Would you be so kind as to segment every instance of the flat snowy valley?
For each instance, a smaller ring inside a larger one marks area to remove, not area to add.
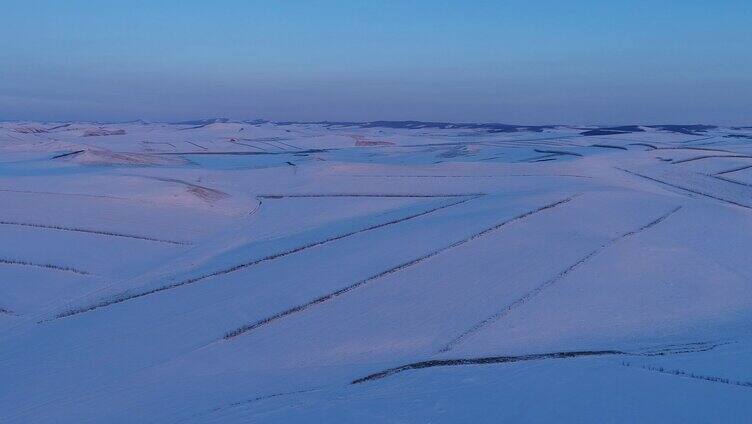
[[[413,423],[586,422],[743,422],[752,414],[752,129],[708,126],[543,127],[405,122],[339,123],[236,122],[220,119],[172,124],[137,122],[116,124],[1,122],[0,132],[0,423]]]

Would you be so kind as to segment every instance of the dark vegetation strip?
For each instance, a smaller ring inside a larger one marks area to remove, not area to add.
[[[256,141],[262,143],[263,143],[268,145],[285,151],[295,150],[297,149],[292,149],[287,146],[283,145],[276,141],[272,142],[273,141]]]
[[[236,402],[223,406],[214,408],[208,412],[218,412],[222,410],[240,407],[263,400],[285,396],[314,392],[320,389],[309,389],[307,390],[301,390],[289,392],[282,392],[259,396],[249,399],[242,401]]]
[[[530,163],[539,162],[543,161],[556,160],[557,154],[546,154],[546,155],[528,158],[522,159],[515,162],[519,163]]]
[[[495,178],[518,177],[563,177],[586,178],[591,178],[593,177],[573,174],[531,174],[483,175],[407,175],[403,174],[385,175],[352,174],[351,174],[340,174],[336,176],[346,177],[369,178]]]
[[[192,243],[186,242],[176,241],[153,238],[112,232],[86,229],[74,227],[66,227],[54,225],[50,225],[18,222],[10,221],[0,221],[0,225],[19,226],[26,227],[50,229],[54,230],[76,232],[117,237],[129,238],[153,242],[164,243],[176,245],[189,245]]]
[[[0,259],[0,264],[13,265],[35,267],[49,269],[58,271],[69,272],[81,275],[90,275],[90,273],[85,271],[80,270],[71,267],[48,264],[33,263],[27,261],[7,259]]]
[[[486,141],[484,145],[487,145],[493,147],[506,147],[519,148],[542,147],[570,147],[577,146],[572,143],[559,143],[551,141],[545,142],[536,143],[524,142],[518,142],[506,140],[489,140],[491,141]]]
[[[655,182],[671,187],[690,193],[699,195],[730,204],[748,209],[752,209],[749,205],[742,204],[733,200],[726,199],[692,189],[687,188],[676,185],[651,177],[644,175],[626,169],[618,168],[619,167],[615,168],[630,174],[636,176]]]
[[[255,208],[251,210],[248,214],[248,216],[251,216],[256,214],[261,208],[263,204],[263,200],[258,198],[257,199],[258,203]]]
[[[256,196],[259,198],[277,199],[288,198],[325,198],[348,197],[384,198],[440,198],[463,197],[476,197],[484,195],[486,193],[461,193],[439,194],[398,194],[386,193],[382,194],[360,193],[333,193],[329,194],[263,194]]]
[[[680,210],[681,206],[677,207],[646,224],[634,230],[629,231],[609,240],[584,256],[552,278],[546,281],[516,300],[494,314],[474,325],[441,348],[438,353],[447,352],[460,344],[470,336],[507,315],[514,309],[526,303],[539,294],[545,289],[556,283],[565,277],[605,249],[624,239],[638,234],[662,222],[670,216]]]
[[[681,143],[690,143],[708,140],[715,138],[716,137],[711,136],[709,137],[705,137],[681,141]],[[694,134],[697,135],[701,135],[699,134]],[[691,133],[687,133],[685,134],[689,134]]]
[[[722,181],[734,184],[748,187],[752,187],[752,184],[747,183],[735,180],[717,175],[706,175],[709,177]]]
[[[671,345],[655,350],[633,352],[622,350],[595,350],[569,351],[513,356],[503,356],[472,358],[450,359],[438,359],[416,362],[384,370],[352,381],[351,384],[357,384],[384,378],[404,371],[437,367],[493,364],[552,359],[563,359],[581,357],[624,355],[633,356],[656,356],[656,352],[661,352],[660,355],[670,355],[702,352],[711,350],[726,343],[697,342],[681,345]]]
[[[207,148],[203,146],[193,142],[186,140],[185,141],[185,142],[192,145],[200,148],[204,150],[208,150]]]
[[[153,145],[159,144],[168,145],[175,149],[176,147],[173,143],[167,142],[159,142],[145,141],[141,141],[139,142],[148,145],[150,145],[155,144]]]
[[[521,163],[523,163],[538,162],[544,160],[556,160],[556,156],[561,156],[553,153],[549,153],[549,154],[541,156],[536,156],[529,158],[521,159],[515,162]]]
[[[296,150],[303,150],[301,148],[279,140],[274,140],[279,144],[281,144],[292,148]]]
[[[735,380],[723,377],[703,375],[692,372],[676,369],[667,369],[661,366],[657,367],[653,366],[642,366],[636,365],[626,362],[622,362],[622,365],[628,367],[633,367],[653,372],[676,376],[724,384],[748,388],[752,388],[752,381],[747,381]]]
[[[226,405],[220,406],[194,414],[185,420],[181,420],[178,422],[193,421],[197,418],[218,413],[225,410],[233,409],[242,407],[261,401],[281,397],[315,392],[321,389],[313,388],[311,389],[301,390],[286,392],[280,392],[259,396],[241,401],[231,403]]]
[[[583,155],[578,153],[573,152],[556,150],[551,150],[537,149],[537,148],[533,150],[538,153],[547,153],[559,155],[569,155],[581,157]]]
[[[655,145],[647,143],[638,142],[636,143],[630,143],[630,145],[642,146],[647,147],[654,149],[658,149],[657,148]]]
[[[257,149],[262,151],[263,152],[268,152],[268,150],[261,147],[245,143],[242,143],[238,141],[236,141],[224,140],[228,142],[228,143],[240,145]]]
[[[174,178],[166,178],[160,177],[144,176],[138,175],[138,177],[156,180],[159,181],[179,184],[188,187],[190,192],[192,188],[195,195],[197,192],[201,193],[202,192],[218,198],[222,198],[229,197],[228,194],[220,190],[192,183],[182,180]],[[200,195],[199,193],[199,197],[203,197]]]
[[[742,166],[730,169],[720,172],[719,172],[715,175],[721,175],[729,173],[731,173],[744,170],[747,169],[752,168],[752,165],[744,165],[746,166]]]
[[[573,196],[535,209],[501,222],[463,239],[419,257],[386,270],[348,286],[304,303],[249,324],[240,327],[227,333],[222,338],[226,340],[231,339],[249,331],[253,330],[290,315],[301,312],[313,306],[326,302],[382,277],[389,275],[413,266],[442,253],[455,248],[499,229],[508,224],[521,220],[539,212],[547,210],[568,202],[572,200],[575,196]]]
[[[703,156],[699,156],[691,158],[680,160],[672,162],[672,164],[678,164],[685,163],[698,160],[712,158],[752,158],[752,156],[746,155],[705,155]]]
[[[726,145],[729,140],[721,139],[717,140],[703,143],[698,143],[693,146],[704,146],[713,145],[722,144]]]
[[[16,193],[23,194],[36,194],[49,195],[60,196],[79,197],[100,198],[120,200],[133,201],[133,199],[122,197],[113,196],[105,195],[83,194],[79,193],[68,193],[50,192],[40,191],[22,190],[4,189],[0,189],[0,192]]]
[[[86,150],[78,150],[76,151],[70,152],[62,154],[57,155],[52,157],[51,159],[56,159],[68,156],[79,154],[85,151]]]
[[[276,146],[270,143],[264,142],[265,141],[252,140],[244,138],[243,140],[250,141],[254,143],[257,143],[264,144],[268,147],[271,147],[278,150],[288,150],[286,149],[280,149],[279,146]],[[266,152],[270,151],[262,147],[256,147]],[[248,146],[248,144],[241,143],[238,142],[239,144],[243,144],[244,146]]]
[[[430,360],[412,363],[392,368],[369,375],[352,381],[351,384],[358,384],[384,378],[404,371],[437,367],[508,363],[549,359],[559,359],[592,356],[621,355],[627,354],[626,352],[615,350],[596,350],[592,351],[571,351],[524,355],[516,356],[504,356],[458,359]]]
[[[709,148],[699,147],[693,146],[689,147],[683,146],[676,147],[661,147],[657,150],[685,150],[708,151],[721,152],[730,153],[735,153],[729,150]],[[725,155],[719,155],[719,157],[725,157]]]
[[[271,147],[285,151],[290,150],[274,144],[269,141],[263,141],[259,139],[249,139],[245,138],[241,140],[264,144]]]
[[[216,152],[212,151],[202,152],[155,152],[154,155],[272,155],[309,153],[324,153],[333,149],[309,149],[307,150],[302,150],[294,152],[286,151],[278,151],[270,152],[266,151],[260,152],[238,151],[225,151]]]
[[[700,342],[677,344],[670,344],[640,352],[640,356],[645,356],[649,357],[656,356],[663,356],[687,353],[699,353],[713,350],[717,347],[727,345],[734,342]]]
[[[590,147],[608,148],[613,149],[628,150],[626,147],[620,146],[611,145],[601,144],[592,144]]]
[[[627,131],[607,130],[597,129],[593,130],[591,130],[580,133],[581,136],[600,136],[617,135],[628,134],[632,132]]]
[[[91,311],[108,306],[183,286],[196,283],[208,278],[231,273],[264,262],[277,259],[283,257],[308,249],[319,246],[361,233],[399,223],[435,212],[453,206],[458,205],[477,198],[478,196],[467,198],[411,215],[390,221],[377,224],[361,229],[342,234],[270,255],[256,260],[236,265],[232,267],[173,283],[153,289],[137,293],[104,300],[95,304],[79,308],[69,310],[56,315],[55,319],[63,318]]]
[[[389,146],[384,146],[387,147],[403,148],[408,147],[422,147],[443,146],[481,144],[484,141],[463,141],[461,142],[446,142],[434,143],[412,144]],[[519,139],[505,140],[497,140],[492,142],[518,143],[523,142],[541,142],[553,140],[562,140],[579,137],[579,135],[573,135],[569,136],[560,136],[540,138]]]
[[[340,174],[336,176],[346,177],[369,178],[491,178],[502,177],[505,175],[409,175],[405,174],[383,175],[354,174]]]
[[[65,124],[58,125],[47,129],[47,131],[50,131],[62,128],[68,127],[72,125],[71,123],[67,123]]]

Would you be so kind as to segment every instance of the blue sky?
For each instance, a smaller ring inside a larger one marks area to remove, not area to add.
[[[151,0],[147,1],[3,0],[0,25],[0,119],[71,120],[171,120],[216,116],[244,119],[261,118],[277,120],[390,120],[485,121],[528,124],[547,123],[709,123],[752,126],[752,1],[593,1],[358,1],[267,1]]]

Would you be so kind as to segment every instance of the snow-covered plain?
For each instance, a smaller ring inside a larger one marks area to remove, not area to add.
[[[174,124],[136,122],[120,124],[3,122],[0,130],[0,423],[171,422],[356,422],[360,423],[635,422],[745,422],[752,408],[752,129],[702,126],[524,127],[396,122],[358,123],[282,123],[211,120]]]

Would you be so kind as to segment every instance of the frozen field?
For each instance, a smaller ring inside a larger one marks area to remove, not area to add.
[[[137,122],[118,124],[2,122],[0,130],[0,423],[233,423],[680,422],[744,422],[752,415],[752,129],[702,126],[526,127],[401,122],[304,124],[213,120],[170,124]]]

